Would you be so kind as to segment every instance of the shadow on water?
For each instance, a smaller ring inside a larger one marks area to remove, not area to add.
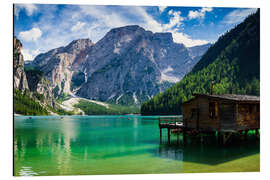
[[[234,160],[249,156],[251,155],[260,153],[260,142],[253,137],[249,137],[248,141],[238,141],[231,143],[226,146],[223,146],[215,143],[209,144],[205,144],[197,143],[183,145],[183,144],[172,143],[170,144],[166,143],[160,144],[158,150],[151,151],[152,155],[158,157],[187,162],[191,162],[210,165],[216,165]]]

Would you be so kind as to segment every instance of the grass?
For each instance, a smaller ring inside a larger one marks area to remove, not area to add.
[[[260,153],[252,155],[249,156],[234,160],[219,164],[215,165],[199,164],[198,163],[186,162],[184,164],[183,173],[208,173],[213,172],[211,173],[222,172],[259,172],[260,170]]]
[[[113,104],[109,104],[109,108],[107,108],[104,106],[94,103],[83,100],[79,100],[79,103],[73,106],[79,108],[85,112],[85,114],[90,115],[115,115],[134,114],[139,114],[140,110],[139,107],[131,106],[124,106]]]

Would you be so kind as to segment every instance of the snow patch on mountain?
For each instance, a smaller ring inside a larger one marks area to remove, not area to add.
[[[118,104],[119,99],[124,95],[122,93],[116,100],[116,104]]]
[[[161,75],[160,82],[161,83],[165,81],[166,81],[170,82],[175,83],[181,80],[179,79],[181,78],[176,77],[172,75],[166,73],[172,72],[174,71],[172,67],[170,66],[167,67],[167,68],[161,71]]]

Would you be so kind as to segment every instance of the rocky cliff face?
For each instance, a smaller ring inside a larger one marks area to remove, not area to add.
[[[65,93],[75,93],[79,96],[90,99],[130,105],[133,104],[140,104],[154,95],[163,91],[182,78],[193,66],[207,49],[209,45],[202,46],[195,48],[186,48],[183,44],[173,43],[172,33],[153,33],[135,25],[116,28],[111,30],[99,41],[95,45],[88,39],[82,39],[71,42],[68,46],[55,49],[43,54],[38,55],[34,60],[33,64],[39,67],[45,74],[58,94]]]
[[[39,71],[40,70],[30,68],[25,70],[26,75],[28,84],[29,84],[29,90],[36,95],[37,95],[40,97],[45,97],[41,99],[39,99],[41,103],[45,104],[43,105],[48,105],[52,107],[55,107],[55,102],[51,84],[47,78],[43,75],[43,72]]]
[[[21,42],[15,37],[14,38],[14,50],[13,59],[14,81],[14,88],[19,89],[22,93],[26,90],[30,90],[30,96],[33,98],[37,98],[37,94],[39,96],[45,97],[42,100],[38,99],[40,103],[41,103],[46,106],[47,105],[53,107],[55,106],[55,102],[53,97],[52,89],[48,80],[43,74],[44,73],[40,71],[35,69],[25,69],[23,56],[21,52],[22,46]]]
[[[135,25],[136,26],[129,26],[113,29],[104,36],[92,49],[86,61],[83,71],[87,78],[86,82],[81,86],[76,95],[87,98],[124,104],[140,104],[154,95],[163,91],[174,83],[180,80],[191,68],[199,59],[202,54],[191,50],[187,48],[182,44],[173,43],[172,33],[153,33]],[[205,45],[205,50],[208,48]]]
[[[43,71],[52,84],[52,86],[55,90],[57,96],[58,95],[65,93],[69,94],[71,89],[71,83],[72,77],[74,72],[80,71],[80,70],[84,65],[86,59],[93,44],[91,40],[87,39],[78,39],[80,40],[75,40],[65,47],[61,47],[50,51],[46,53],[38,55],[33,61],[32,65],[37,66]]]
[[[24,63],[23,56],[21,52],[22,46],[21,42],[15,37],[14,36],[13,49],[13,63],[14,81],[14,88],[16,88],[22,91],[23,91],[26,89],[28,89],[28,83],[26,77],[26,75],[24,71]]]

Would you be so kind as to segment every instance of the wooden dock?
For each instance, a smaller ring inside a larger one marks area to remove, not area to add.
[[[259,134],[258,129],[251,129],[243,131],[218,131],[212,131],[198,130],[191,129],[185,126],[183,122],[183,120],[181,116],[161,116],[159,118],[160,138],[160,142],[162,142],[162,131],[164,128],[167,129],[167,134],[168,142],[170,145],[171,139],[171,133],[176,133],[177,137],[177,144],[181,143],[180,142],[180,136],[182,133],[182,144],[185,145],[187,140],[187,136],[191,136],[195,137],[196,136],[200,138],[200,142],[203,143],[204,141],[204,136],[212,136],[216,136],[218,143],[221,144],[225,145],[232,134],[238,134],[245,140],[247,139],[247,135],[249,130],[255,130],[257,138],[259,139]],[[216,132],[217,132],[217,137],[216,134]]]
[[[168,139],[168,143],[170,143],[170,137],[172,130],[176,132],[177,132],[177,141],[179,144],[179,138],[180,132],[183,132],[184,134],[183,128],[184,130],[184,126],[182,121],[182,117],[180,116],[163,116],[159,117],[159,121],[160,135],[160,141],[162,141],[162,129],[167,129]]]

